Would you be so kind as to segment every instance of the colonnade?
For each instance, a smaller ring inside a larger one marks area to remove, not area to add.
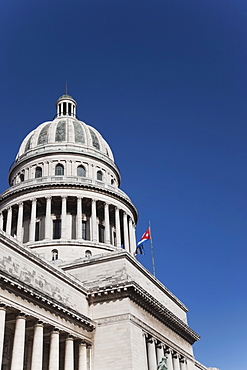
[[[135,225],[131,215],[124,210],[115,205],[92,198],[87,198],[67,196],[48,196],[40,198],[35,198],[11,205],[1,211],[0,216],[0,229],[4,231],[9,235],[16,236],[17,240],[24,243],[45,240],[59,239],[68,240],[74,239],[81,240],[83,239],[101,243],[110,244],[118,248],[124,248],[129,252],[134,253],[136,244],[135,235]]]
[[[7,307],[1,304],[0,311],[0,368],[4,370],[87,370],[90,368],[91,346],[84,341],[56,328],[38,320],[39,319],[30,318],[23,313],[19,312],[14,314],[10,311],[6,316]]]
[[[167,370],[187,370],[187,361],[185,357],[165,344],[162,343],[158,340],[154,338],[149,335],[145,335],[145,343],[147,352],[147,358],[148,370],[157,370],[158,365],[165,356],[166,360]]]

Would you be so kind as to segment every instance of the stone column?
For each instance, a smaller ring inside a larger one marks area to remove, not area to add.
[[[172,356],[173,362],[173,369],[176,370],[180,370],[179,357],[179,356],[175,351]]]
[[[180,369],[183,370],[187,370],[187,362],[185,358],[183,357],[181,358],[180,359]]]
[[[82,239],[82,199],[81,197],[77,197],[77,219],[76,234],[76,238],[78,239]]]
[[[12,207],[10,207],[12,206],[8,207],[7,214],[7,218],[6,233],[9,235],[11,235],[11,231],[12,217]]]
[[[158,344],[156,347],[157,359],[157,364],[159,364],[164,356],[164,349],[162,344]]]
[[[132,255],[134,255],[135,250],[136,248],[134,247],[136,247],[134,243],[133,236],[133,223],[131,217],[129,217],[129,250]]]
[[[109,204],[107,203],[105,203],[104,211],[105,225],[105,241],[103,241],[107,244],[110,244],[110,227],[109,210]]]
[[[167,364],[168,370],[173,370],[173,366],[172,353],[170,349],[168,347],[165,351],[165,352],[167,359]]]
[[[18,211],[17,228],[17,240],[21,242],[22,242],[22,235],[23,219],[23,202],[20,202],[18,205]]]
[[[54,329],[51,333],[50,342],[50,348],[49,361],[49,365],[48,369],[51,370],[59,370],[59,331],[58,329]]]
[[[120,225],[120,221],[119,208],[116,207],[115,210],[115,220],[116,236],[116,245],[119,249],[121,246],[121,238]]]
[[[3,230],[3,215],[4,214],[0,213],[0,230]]]
[[[2,364],[3,348],[4,341],[5,327],[6,309],[7,308],[3,305],[1,305],[0,308],[0,369],[2,368]]]
[[[29,241],[31,242],[35,241],[35,237],[36,219],[36,211],[37,199],[33,198],[35,199],[32,199],[31,212],[31,216],[29,228]]]
[[[92,216],[91,214],[92,220],[92,241],[97,242],[98,242],[98,228],[96,216],[96,200],[94,199],[92,199]]]
[[[124,235],[124,246],[125,250],[129,252],[130,251],[129,248],[129,237],[128,226],[127,219],[127,215],[124,211],[123,217],[123,221]]]
[[[47,196],[46,199],[46,208],[45,225],[45,239],[47,240],[51,240],[51,198],[52,200],[51,196]]]
[[[81,342],[79,345],[79,361],[78,370],[86,370],[87,368],[87,364],[86,347],[86,343]]]
[[[148,339],[147,344],[148,356],[148,360],[149,370],[157,370],[157,364],[155,348],[155,344],[153,338],[149,338],[151,339]]]
[[[12,370],[23,370],[24,360],[24,356],[25,336],[25,332],[26,318],[24,314],[20,314],[16,319],[15,328],[14,338],[12,354],[11,369]]]
[[[135,225],[133,222],[132,227],[132,235],[133,245],[132,254],[135,255],[136,247],[137,243],[136,242],[136,234],[135,229]]]
[[[33,340],[32,355],[31,366],[31,370],[42,370],[43,354],[43,324],[42,322],[38,322],[34,327],[34,335]]]
[[[68,336],[66,339],[65,346],[65,357],[64,366],[64,370],[74,370],[74,341],[72,336]]]
[[[67,198],[66,196],[62,196],[62,202],[61,219],[61,237],[62,239],[66,239],[66,223],[67,207]]]

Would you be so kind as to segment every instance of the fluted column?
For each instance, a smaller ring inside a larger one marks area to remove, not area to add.
[[[157,357],[157,364],[159,364],[164,356],[164,349],[162,344],[158,344],[156,347]]]
[[[115,210],[115,220],[116,236],[116,245],[119,249],[121,246],[121,240],[120,223],[120,219],[119,208],[116,207]]]
[[[86,347],[86,343],[81,342],[79,345],[79,361],[78,370],[86,370],[87,368],[87,364]]]
[[[32,199],[31,212],[31,216],[29,228],[29,241],[31,242],[35,241],[35,237],[36,219],[36,211],[37,199],[33,198],[35,199]]]
[[[105,243],[110,244],[110,227],[109,210],[109,204],[107,203],[105,203],[104,211],[105,225]]]
[[[52,331],[50,339],[50,346],[49,363],[49,370],[59,370],[59,331],[60,330],[56,329]]]
[[[23,370],[24,360],[24,354],[25,336],[25,332],[26,318],[24,314],[20,314],[20,315],[16,317],[15,329],[13,346],[12,353],[11,370]]]
[[[6,233],[9,235],[11,235],[11,231],[12,217],[12,207],[10,207],[12,206],[8,207],[7,214],[7,218]]]
[[[149,370],[156,370],[157,368],[157,364],[155,348],[155,344],[153,338],[151,338],[147,341],[148,357]]]
[[[0,213],[0,230],[3,230],[3,215],[4,214]]]
[[[45,224],[45,239],[47,240],[51,240],[51,198],[52,200],[51,196],[47,196],[46,199],[46,207]]]
[[[65,357],[64,366],[64,370],[73,370],[74,368],[74,341],[72,336],[68,336],[66,339],[65,346]]]
[[[18,205],[18,211],[17,228],[17,240],[21,242],[22,242],[22,235],[23,219],[23,202],[20,202]]]
[[[179,356],[175,351],[175,354],[174,352],[172,356],[173,360],[173,369],[176,370],[180,370],[179,357]]]
[[[127,219],[127,215],[124,211],[123,218],[124,234],[124,244],[125,250],[129,252],[129,237],[128,226]]]
[[[66,196],[62,196],[62,202],[61,219],[61,237],[62,239],[66,239],[66,223],[67,207],[67,198]]]
[[[42,370],[43,356],[43,324],[42,322],[38,322],[34,327],[34,335],[33,340],[32,355],[31,366],[31,370]]]
[[[182,357],[181,359],[180,357],[180,369],[183,370],[187,370],[187,363],[186,359]]]
[[[0,369],[2,368],[2,364],[3,348],[4,341],[5,327],[6,311],[6,307],[3,305],[1,305],[0,308]]]
[[[134,255],[136,248],[135,242],[134,241],[133,226],[133,222],[130,216],[129,219],[129,245],[130,243],[129,248],[130,253]]]
[[[165,351],[165,352],[167,359],[167,366],[168,370],[173,370],[173,366],[172,353],[170,349],[168,347]]]
[[[91,215],[92,219],[92,241],[97,242],[98,242],[98,231],[96,215],[96,200],[94,199],[92,199],[92,217]]]
[[[77,197],[77,221],[76,234],[76,238],[78,239],[82,239],[82,199],[81,197]]]

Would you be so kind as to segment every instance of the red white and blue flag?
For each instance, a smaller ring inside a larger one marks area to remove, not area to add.
[[[142,246],[142,244],[146,241],[151,239],[151,237],[150,226],[143,235],[141,239],[137,244],[136,250],[136,254],[144,254],[143,244]]]

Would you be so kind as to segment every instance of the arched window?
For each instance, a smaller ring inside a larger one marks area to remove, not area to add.
[[[77,176],[84,177],[86,176],[86,171],[84,167],[85,166],[79,165],[77,168]]]
[[[35,172],[35,178],[39,178],[42,177],[42,168],[40,167],[36,167]]]
[[[20,174],[20,181],[23,182],[24,180],[24,174]]]
[[[61,164],[57,164],[55,168],[55,175],[64,175],[64,166]]]
[[[97,174],[97,180],[98,180],[102,181],[103,179],[103,175],[101,171],[98,171]]]
[[[92,256],[92,252],[90,250],[86,250],[85,252],[85,256],[86,258],[90,258]]]
[[[52,261],[58,260],[58,250],[57,249],[53,249],[52,252]]]

